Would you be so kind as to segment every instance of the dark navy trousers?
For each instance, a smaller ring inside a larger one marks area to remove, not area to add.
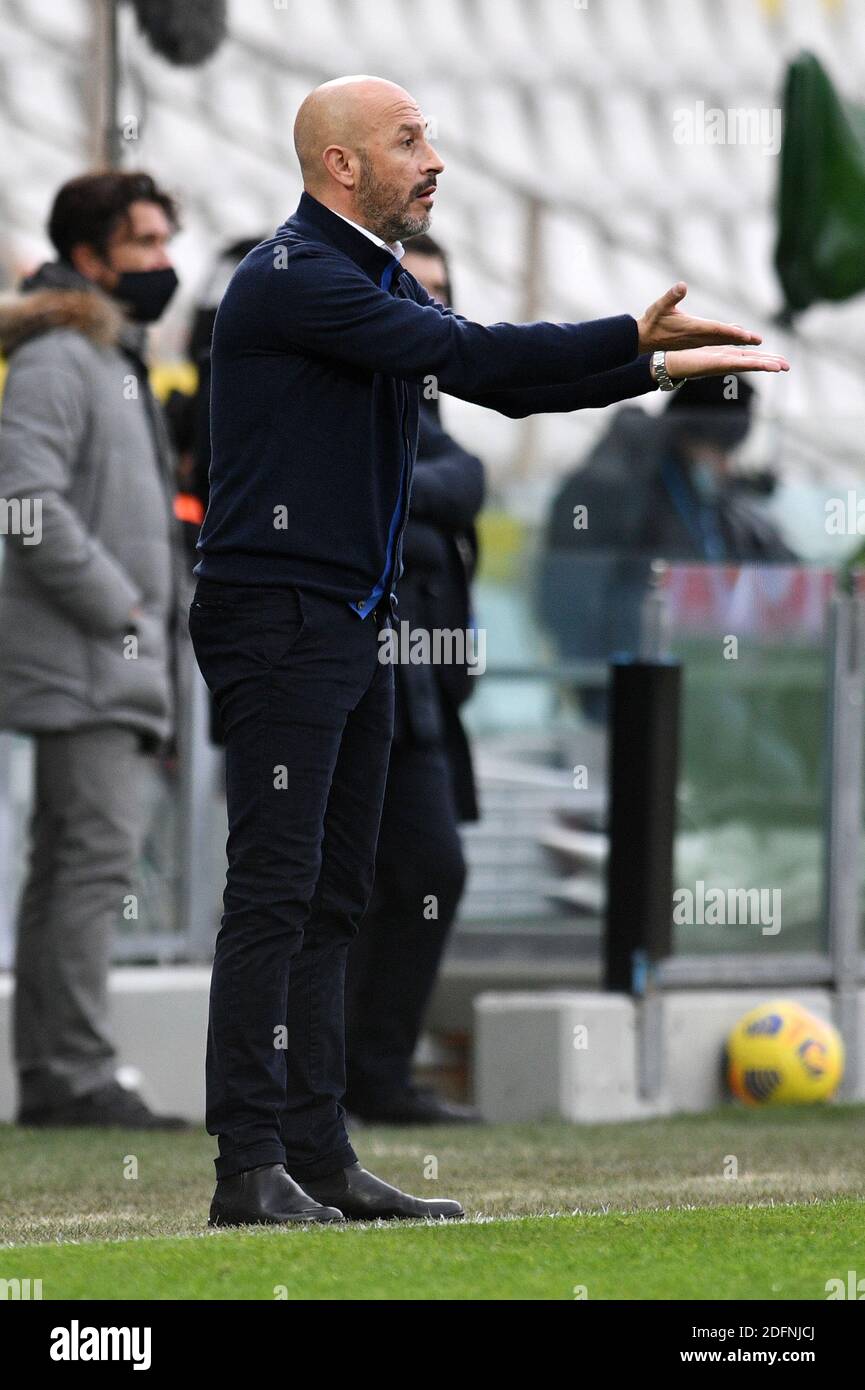
[[[219,1137],[218,1178],[266,1163],[283,1162],[296,1182],[326,1175],[356,1161],[346,1133],[341,1100],[345,1090],[344,984],[347,952],[370,898],[393,724],[393,666],[379,660],[379,634],[391,621],[384,604],[363,620],[346,603],[296,588],[228,585],[201,578],[190,606],[189,625],[196,659],[215,700],[225,735],[228,820],[227,878],[212,975],[206,1067],[208,1132]]]

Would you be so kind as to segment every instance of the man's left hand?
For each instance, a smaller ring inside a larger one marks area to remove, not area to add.
[[[704,347],[692,349],[668,351],[665,355],[665,363],[668,374],[673,381],[702,377],[719,376],[749,372],[785,372],[789,370],[789,364],[785,357],[736,347]]]

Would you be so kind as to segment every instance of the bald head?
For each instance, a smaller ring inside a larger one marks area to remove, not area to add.
[[[433,200],[423,191],[433,189],[443,164],[426,139],[426,123],[417,102],[405,89],[387,80],[366,74],[334,79],[314,89],[301,104],[294,126],[294,141],[306,191],[336,211],[361,223],[389,242],[428,228]]]
[[[417,104],[404,89],[384,79],[363,75],[338,78],[320,85],[307,96],[299,108],[294,127],[294,142],[305,186],[310,191],[326,185],[329,175],[323,159],[324,151],[335,144],[356,151],[365,147],[369,139],[390,111],[412,109],[419,116]]]

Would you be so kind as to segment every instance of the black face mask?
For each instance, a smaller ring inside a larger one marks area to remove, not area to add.
[[[121,273],[112,295],[128,307],[130,316],[137,323],[153,323],[160,317],[173,295],[179,283],[177,275],[171,266],[156,270]]]

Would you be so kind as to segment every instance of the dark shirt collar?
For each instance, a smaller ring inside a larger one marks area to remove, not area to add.
[[[346,254],[378,284],[387,271],[394,275],[399,267],[399,261],[390,251],[377,245],[359,230],[309,194],[304,190],[296,211],[282,226],[333,246]],[[282,231],[281,227],[277,232],[278,237]]]

